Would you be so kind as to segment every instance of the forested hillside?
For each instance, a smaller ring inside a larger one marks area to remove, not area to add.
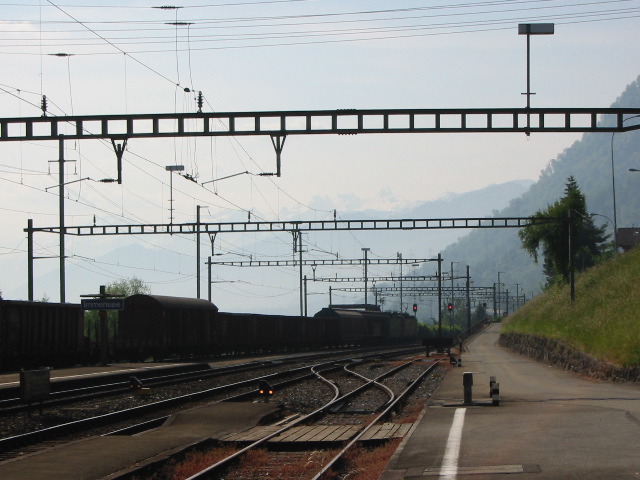
[[[630,167],[640,169],[640,130],[621,133],[588,133],[552,160],[541,173],[538,181],[524,194],[493,216],[529,216],[559,199],[563,194],[567,178],[573,176],[586,197],[589,212],[597,214],[594,218],[596,225],[607,225],[607,231],[611,234],[613,219],[612,166],[612,145],[615,177],[618,228],[640,225],[640,172],[629,172]],[[497,273],[501,271],[501,280],[511,294],[515,294],[516,283],[529,299],[532,292],[538,292],[545,281],[541,263],[535,264],[529,255],[522,249],[516,229],[475,230],[443,251],[445,265],[451,260],[470,267],[474,284],[480,286],[490,286],[497,281]],[[612,105],[612,107],[640,107],[640,77],[637,78]],[[624,125],[640,124],[640,118],[630,117]],[[605,118],[601,122],[612,122]]]

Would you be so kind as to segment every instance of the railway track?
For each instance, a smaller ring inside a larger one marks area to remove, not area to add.
[[[188,393],[177,395],[173,394],[168,398],[157,401],[129,394],[127,385],[127,402],[137,404],[128,408],[117,408],[113,411],[97,415],[88,414],[94,407],[93,403],[77,403],[77,397],[70,406],[59,409],[46,406],[45,415],[61,418],[46,419],[58,424],[10,435],[3,434],[0,440],[0,459],[5,459],[23,452],[26,445],[32,445],[55,441],[61,443],[86,436],[105,429],[124,428],[131,423],[131,418],[142,419],[152,425],[176,409],[192,406],[198,402],[209,402],[226,398],[239,401],[255,394],[257,382],[261,379],[268,379],[283,385],[293,382],[298,382],[308,367],[303,366],[294,368],[291,363],[269,361],[256,365],[253,361],[250,365],[244,364],[236,369],[230,367],[216,373],[218,385],[210,388],[203,387],[203,377],[194,378],[190,375],[191,384],[195,384],[196,388]],[[82,414],[83,418],[71,421],[58,421],[65,418],[69,410],[74,414]],[[175,383],[176,378],[170,379],[158,379],[159,383]],[[0,423],[7,418],[14,418],[15,414],[6,414],[0,417]],[[249,371],[257,372],[254,376],[246,376]],[[118,403],[107,399],[105,403],[114,404]],[[210,376],[210,372],[201,372],[196,375],[206,374]],[[303,362],[299,357],[291,361]],[[230,396],[229,391],[237,392]],[[326,364],[333,363],[327,360]],[[72,400],[60,400],[64,402]],[[60,411],[66,411],[64,415]]]
[[[188,480],[239,479],[277,478],[281,480],[338,478],[350,458],[358,455],[364,442],[375,445],[388,443],[392,435],[385,435],[397,426],[388,422],[401,408],[418,386],[438,368],[438,363],[411,360],[384,368],[384,372],[372,377],[365,375],[365,370],[374,371],[374,362],[344,365],[339,374],[332,370],[329,374],[314,369],[315,377],[332,390],[333,394],[321,407],[303,415],[294,415],[283,422],[265,427],[257,427],[248,432],[229,437],[198,454],[198,462],[207,461],[209,466],[189,475]],[[118,480],[141,480],[151,475],[147,469],[120,476]],[[195,463],[194,456],[180,453],[183,463]],[[157,478],[187,478],[167,471],[166,476],[160,474]],[[360,424],[353,424],[353,417],[359,417]],[[411,379],[408,383],[406,370],[412,370],[410,374]],[[374,389],[377,393],[374,397],[367,393]],[[335,440],[327,441],[336,432]],[[391,440],[391,446],[395,447],[398,443]],[[352,425],[345,424],[350,419]],[[407,424],[404,433],[410,428]]]

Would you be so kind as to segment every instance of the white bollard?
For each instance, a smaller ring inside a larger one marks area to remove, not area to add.
[[[492,404],[495,406],[499,406],[500,402],[499,395],[499,382],[498,384],[497,382],[493,384],[492,389]]]

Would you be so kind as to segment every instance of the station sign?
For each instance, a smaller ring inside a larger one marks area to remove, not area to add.
[[[83,310],[124,310],[124,299],[120,298],[116,298],[114,299],[81,299],[81,303]]]

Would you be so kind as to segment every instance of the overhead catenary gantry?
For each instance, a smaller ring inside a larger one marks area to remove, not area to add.
[[[60,301],[65,302],[64,236],[73,232],[64,224],[63,189],[64,141],[82,139],[109,139],[113,144],[118,166],[118,183],[122,182],[121,164],[127,141],[139,138],[207,137],[216,136],[269,136],[276,152],[276,172],[261,174],[281,176],[281,158],[286,137],[290,135],[341,135],[399,133],[531,133],[621,132],[640,129],[640,124],[624,125],[625,118],[640,115],[640,108],[478,108],[474,109],[356,109],[244,112],[215,112],[103,115],[22,117],[0,118],[0,142],[55,140],[59,142],[60,221],[57,230],[60,240]],[[140,226],[116,227],[116,234],[124,234],[118,229],[132,227],[127,234],[162,233],[186,233],[178,231],[157,231],[165,227],[156,225],[153,232],[139,231]],[[455,225],[440,228],[482,228],[483,224],[459,226]],[[410,225],[407,229],[422,228]],[[101,234],[95,230],[88,234]],[[241,231],[256,231],[250,228]],[[78,227],[73,227],[79,236]],[[345,229],[353,229],[351,224]]]
[[[196,234],[207,233],[213,235],[221,233],[266,232],[294,232],[299,236],[302,231],[342,231],[365,230],[414,230],[437,229],[482,228],[520,228],[532,225],[558,221],[552,218],[516,217],[496,217],[492,218],[451,218],[429,219],[410,219],[307,221],[241,222],[162,224],[98,225],[74,226],[34,227],[31,218],[25,231],[28,238],[28,298],[33,299],[33,235],[38,232],[47,233],[56,233],[62,237],[66,235],[81,236],[184,234]],[[437,261],[440,269],[441,257],[437,259],[405,259],[405,263],[422,263],[428,261]],[[300,304],[303,312],[302,272],[301,273]],[[256,265],[258,261],[234,262],[246,265]],[[301,257],[295,264],[299,266],[301,272],[304,261]],[[394,259],[388,261],[396,264],[404,260]],[[317,265],[323,260],[308,260]],[[373,259],[369,262],[381,262],[383,259]],[[341,261],[331,259],[324,262],[337,262]],[[64,279],[61,273],[61,292]],[[209,257],[209,267],[214,263]],[[218,262],[228,265],[233,262]],[[200,263],[199,252],[196,263]],[[362,259],[352,261],[362,262]],[[261,261],[266,264],[271,261]]]
[[[213,136],[271,136],[274,140],[274,149],[282,150],[287,135],[413,133],[524,133],[619,132],[639,129],[640,125],[624,125],[624,117],[640,114],[640,108],[621,108],[483,108],[461,109],[357,109],[245,112],[216,112],[141,114],[24,117],[0,118],[0,141],[58,140],[61,135],[68,139],[120,139]]]
[[[425,109],[355,109],[247,112],[213,112],[146,114],[20,117],[0,118],[0,142],[72,139],[106,139],[124,141],[121,145],[114,144],[119,170],[119,184],[122,155],[128,139],[144,138],[234,136],[270,136],[276,155],[276,172],[260,174],[281,176],[281,158],[286,137],[290,135],[340,135],[402,133],[531,133],[621,132],[639,129],[640,125],[624,125],[624,118],[640,114],[640,108],[526,108]]]

